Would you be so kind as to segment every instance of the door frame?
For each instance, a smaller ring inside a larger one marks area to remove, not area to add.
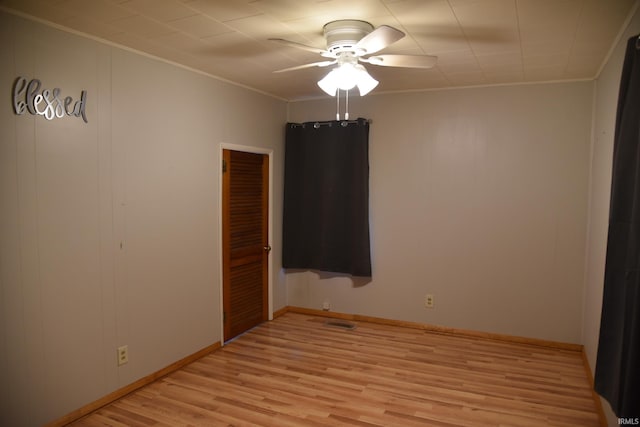
[[[223,172],[222,168],[223,150],[228,150],[267,155],[269,160],[268,181],[268,189],[269,193],[268,202],[268,229],[269,245],[272,246],[273,224],[273,149],[235,144],[222,142],[219,147],[218,178],[219,183],[218,188],[218,211],[219,221],[218,228],[219,272],[220,334],[220,343],[224,347],[224,305],[223,266],[223,244],[222,240],[223,226],[222,220],[223,214]],[[272,251],[269,251],[267,263],[268,267],[268,320],[273,320],[273,262]]]

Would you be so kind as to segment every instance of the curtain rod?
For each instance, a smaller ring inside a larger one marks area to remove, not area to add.
[[[335,124],[340,124],[340,126],[345,127],[351,124],[361,124],[363,121],[369,124],[373,123],[371,119],[364,119],[360,118],[355,120],[329,121],[303,122],[305,123],[288,123],[287,125],[291,127],[301,127],[312,126],[317,129],[322,126],[327,126],[331,127]]]

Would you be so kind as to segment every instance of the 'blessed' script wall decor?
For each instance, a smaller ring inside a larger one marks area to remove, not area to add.
[[[85,110],[87,93],[86,90],[81,91],[80,99],[74,103],[73,97],[68,96],[61,99],[59,87],[52,90],[44,89],[40,92],[41,82],[37,79],[33,79],[28,82],[26,78],[22,77],[18,77],[15,81],[13,87],[13,108],[16,115],[21,115],[27,112],[33,115],[38,115],[43,116],[48,120],[70,116],[81,117],[85,123],[88,123]]]

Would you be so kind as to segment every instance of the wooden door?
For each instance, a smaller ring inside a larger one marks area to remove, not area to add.
[[[224,340],[225,342],[268,319],[268,257],[270,249],[268,231],[268,201],[269,159],[267,155],[230,150],[223,150],[223,302]]]

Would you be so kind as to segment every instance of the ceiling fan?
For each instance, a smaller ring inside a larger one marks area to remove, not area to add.
[[[390,26],[383,25],[374,29],[373,25],[367,22],[359,20],[336,20],[328,23],[322,28],[326,42],[326,50],[279,38],[270,38],[269,40],[292,47],[316,53],[328,59],[323,61],[315,62],[274,71],[279,73],[313,67],[325,67],[337,64],[327,76],[318,82],[319,86],[331,96],[335,96],[338,89],[347,90],[357,86],[362,96],[377,86],[378,82],[369,75],[364,67],[359,62],[380,66],[415,68],[431,68],[437,63],[437,57],[428,55],[374,54],[404,37],[405,33]]]

